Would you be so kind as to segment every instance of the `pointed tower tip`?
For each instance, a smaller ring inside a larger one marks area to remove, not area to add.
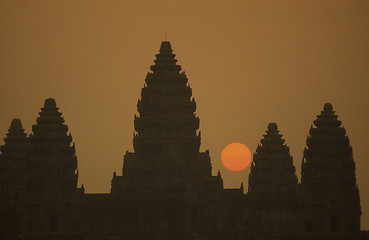
[[[164,41],[161,43],[160,52],[171,52],[173,51],[171,45],[169,41]]]
[[[268,131],[270,131],[274,132],[278,130],[278,128],[277,123],[269,123],[268,126]]]
[[[44,107],[47,108],[55,108],[56,106],[56,102],[53,98],[49,98],[45,100]]]
[[[4,139],[4,145],[0,147],[1,148],[1,152],[5,157],[8,153],[11,155],[14,153],[20,154],[24,154],[26,149],[27,141],[28,143],[27,134],[23,131],[25,130],[23,127],[20,119],[14,118],[16,119],[12,119],[11,123],[5,138]],[[15,148],[13,147],[16,146]]]
[[[333,111],[333,107],[331,103],[325,103],[323,109],[324,112],[332,112]]]
[[[23,127],[20,119],[15,118],[14,120],[13,118],[10,126],[10,129],[22,129],[23,131]]]

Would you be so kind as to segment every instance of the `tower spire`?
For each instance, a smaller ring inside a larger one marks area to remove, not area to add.
[[[315,217],[316,221],[310,221],[309,225],[309,229],[313,231],[336,232],[356,232],[360,230],[360,221],[361,209],[358,189],[356,184],[355,169],[355,164],[352,151],[346,131],[343,127],[341,122],[335,112],[331,103],[325,103],[321,112],[314,121],[306,141],[306,147],[303,154],[303,159],[301,167],[301,187],[305,204],[304,209],[312,209],[318,213]]]
[[[23,174],[25,160],[28,148],[28,139],[26,133],[25,133],[20,119],[13,119],[12,121],[6,137],[4,139],[5,144],[2,146],[0,146],[1,154],[1,158],[0,160],[6,168],[0,168],[0,176],[11,176],[11,178],[16,177]]]
[[[278,127],[276,123],[269,123],[266,133],[261,141],[261,145],[258,146],[254,155],[249,178],[249,193],[252,195],[257,195],[272,198],[279,198],[288,195],[292,195],[296,194],[297,182],[292,156],[290,156],[289,148],[285,143],[285,141],[279,133]]]
[[[36,177],[48,179],[53,179],[44,182],[45,184],[45,190],[50,189],[57,191],[70,192],[76,188],[78,175],[76,172],[77,166],[77,158],[75,154],[75,147],[72,143],[72,138],[71,134],[68,134],[68,126],[64,123],[64,119],[59,111],[55,101],[52,97],[45,100],[45,101],[35,125],[32,126],[33,133],[30,137],[30,157],[27,162],[30,174],[36,173],[42,175],[34,176],[29,175],[29,178]],[[57,176],[49,177],[56,171],[58,172]],[[58,171],[54,169],[58,167]]]
[[[5,145],[1,146],[1,150],[4,156],[5,155],[10,154],[14,154],[18,155],[20,150],[19,147],[22,146],[21,148],[25,148],[26,143],[27,144],[28,140],[20,119],[14,118],[11,122],[11,124],[7,134],[7,138],[4,138]]]
[[[199,152],[201,136],[198,132],[200,119],[195,115],[196,103],[192,96],[192,90],[188,83],[187,77],[178,64],[170,42],[164,40],[160,46],[159,53],[155,55],[154,64],[150,67],[151,71],[147,73],[144,86],[137,104],[138,115],[134,116],[134,127],[135,133],[133,139],[134,152],[127,152],[124,157],[123,173],[122,177],[118,176],[113,177],[112,190],[116,196],[125,191],[132,191],[126,188],[130,184],[134,183],[136,179],[143,179],[135,185],[147,188],[156,187],[165,191],[176,188],[178,193],[194,186],[198,187],[207,181],[213,181],[209,152]],[[200,183],[196,182],[195,177],[205,179]],[[217,177],[215,181],[220,182],[221,178]],[[130,185],[132,189],[136,186]],[[218,187],[223,187],[219,183]]]

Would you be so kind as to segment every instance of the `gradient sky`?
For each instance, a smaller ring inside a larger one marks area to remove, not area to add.
[[[20,118],[29,134],[46,97],[55,98],[76,143],[79,168],[79,185],[84,184],[87,192],[109,192],[111,179],[114,171],[121,175],[123,156],[126,150],[132,151],[133,118],[146,74],[164,38],[164,29],[168,29],[167,38],[172,44],[179,63],[186,72],[196,100],[202,135],[202,150],[210,149],[214,174],[220,169],[226,187],[239,187],[242,181],[247,187],[249,168],[237,173],[228,171],[221,165],[220,156],[223,147],[232,142],[242,142],[254,151],[266,129],[269,122],[277,122],[294,158],[294,163],[299,177],[303,149],[310,126],[326,102],[332,103],[350,138],[357,169],[356,174],[360,192],[362,208],[362,229],[369,229],[369,91],[369,1],[341,0],[314,1],[308,0],[239,0],[182,0],[103,0],[0,0],[0,137],[4,138],[12,118]]]

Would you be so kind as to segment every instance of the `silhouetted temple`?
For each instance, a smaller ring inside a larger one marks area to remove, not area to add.
[[[302,239],[306,240],[325,239],[369,239],[360,229],[361,212],[359,194],[355,176],[355,165],[352,155],[352,149],[345,131],[333,110],[332,105],[327,103],[310,130],[303,158],[301,184],[297,179],[292,157],[276,123],[270,123],[264,136],[256,150],[250,172],[248,192],[244,194],[244,187],[233,189],[224,189],[220,172],[213,177],[209,151],[200,152],[201,134],[199,130],[199,118],[195,115],[196,105],[186,75],[177,64],[170,43],[164,41],[148,74],[137,105],[138,113],[134,120],[133,152],[125,152],[122,175],[113,174],[110,194],[89,194],[84,192],[84,187],[77,188],[78,174],[74,143],[53,98],[46,99],[30,135],[26,135],[19,119],[14,119],[1,147],[0,164],[0,240],[39,240],[43,239],[68,240],[97,240],[192,239],[221,240]]]
[[[246,207],[251,208],[247,211],[250,215],[249,224],[253,232],[274,233],[287,233],[294,232],[299,226],[296,220],[298,216],[297,179],[292,157],[290,156],[289,149],[284,143],[285,141],[279,133],[276,123],[270,123],[264,137],[261,141],[261,145],[258,146],[254,155],[249,176],[249,186],[246,203]]]
[[[301,170],[302,172],[301,187],[304,204],[304,227],[306,232],[331,232],[335,233],[360,231],[360,219],[361,213],[359,193],[355,175],[355,163],[353,159],[352,148],[345,130],[341,125],[341,121],[337,120],[335,113],[331,104],[327,103],[310,130],[310,134],[307,139],[307,146],[304,151],[304,155]]]

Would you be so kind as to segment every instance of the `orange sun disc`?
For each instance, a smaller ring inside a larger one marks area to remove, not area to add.
[[[241,143],[231,143],[224,148],[221,154],[221,160],[223,164],[228,170],[235,171],[241,171],[245,169],[250,165],[252,160],[251,153],[251,152],[248,147]]]

